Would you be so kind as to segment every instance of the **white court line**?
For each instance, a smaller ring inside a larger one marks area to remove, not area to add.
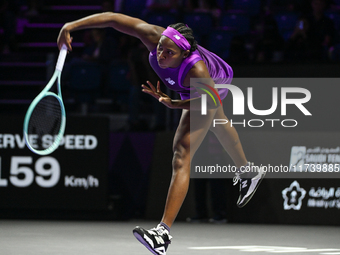
[[[302,251],[303,252],[308,250],[307,248],[297,247],[280,247],[262,246],[258,246],[258,247],[250,249],[241,249],[241,251],[252,252],[260,252],[260,251],[272,253],[285,253],[285,252],[289,253],[294,252],[298,252]]]
[[[188,249],[199,250],[208,250],[225,249],[237,249],[250,248],[254,248],[259,246],[210,246],[208,247],[188,247]]]
[[[333,255],[338,254],[339,255],[340,253],[340,252],[336,252],[332,253],[321,253],[319,254],[324,254],[327,255],[325,254],[329,255]]]
[[[188,247],[188,249],[201,250],[210,250],[229,249],[233,249],[245,251],[262,251],[285,250],[307,250],[307,248],[301,247],[290,247],[270,246],[257,246],[253,245],[255,246],[219,246],[199,247]]]
[[[229,250],[250,249],[289,249],[306,249],[308,248],[300,247],[292,247],[274,246],[269,246],[251,245],[244,245],[240,246],[215,246],[197,247],[188,247],[188,249],[195,250]]]
[[[271,251],[271,253],[286,253],[295,252],[299,252],[303,253],[304,252],[320,252],[335,251],[337,252],[340,251],[339,249],[305,249],[307,250],[303,250],[289,251]]]
[[[291,247],[269,246],[211,246],[209,247],[188,247],[188,249],[199,250],[224,250],[222,249],[231,250],[236,250],[248,252],[256,252],[277,253],[297,253],[324,252],[320,254],[340,254],[340,249],[325,248],[323,249],[310,249],[302,247]],[[335,253],[330,253],[330,252],[334,252]]]

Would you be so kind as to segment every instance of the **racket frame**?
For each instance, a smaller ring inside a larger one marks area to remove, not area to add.
[[[24,139],[27,146],[31,151],[39,155],[46,155],[50,154],[57,149],[63,137],[65,129],[66,123],[66,113],[64,105],[62,98],[61,87],[61,74],[67,53],[67,49],[66,45],[63,45],[60,51],[58,59],[54,73],[47,85],[45,87],[32,102],[29,107],[26,113],[24,121]],[[47,148],[43,150],[39,150],[34,148],[30,143],[29,139],[28,128],[29,121],[34,109],[41,99],[47,96],[51,96],[55,97],[58,101],[61,109],[61,123],[60,128],[58,134],[54,136],[54,140],[52,144]],[[53,92],[49,91],[54,84],[57,79],[57,86],[58,94]]]

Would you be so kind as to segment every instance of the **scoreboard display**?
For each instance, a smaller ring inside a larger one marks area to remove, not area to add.
[[[0,208],[9,209],[56,209],[99,210],[107,207],[107,183],[108,161],[109,131],[109,122],[107,118],[89,117],[67,117],[65,134],[57,150],[46,156],[40,156],[35,154],[28,149],[23,138],[23,117],[1,117],[0,134]]]

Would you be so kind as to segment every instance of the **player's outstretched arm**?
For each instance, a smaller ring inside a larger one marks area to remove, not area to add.
[[[74,31],[79,30],[91,28],[102,28],[111,27],[123,33],[139,38],[150,51],[154,49],[158,42],[162,32],[164,28],[146,23],[145,21],[119,13],[106,12],[104,13],[96,14],[85,17],[81,19],[66,23],[62,28],[59,34],[57,42],[59,49],[61,48],[63,43],[67,46],[68,50],[73,50],[71,45],[72,39],[70,33]]]

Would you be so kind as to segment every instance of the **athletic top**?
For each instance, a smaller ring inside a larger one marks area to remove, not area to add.
[[[223,60],[215,54],[202,47],[198,45],[198,49],[188,55],[189,56],[182,61],[181,65],[175,68],[169,68],[163,69],[158,65],[157,58],[157,47],[149,54],[149,61],[151,66],[167,87],[176,92],[180,94],[182,100],[199,97],[201,95],[197,92],[192,93],[192,97],[190,94],[190,91],[196,88],[184,87],[183,82],[188,72],[193,66],[196,63],[201,60],[203,60],[207,67],[210,75],[216,84],[230,84],[233,77],[233,71],[231,67]],[[218,89],[221,100],[227,97],[228,89]]]

